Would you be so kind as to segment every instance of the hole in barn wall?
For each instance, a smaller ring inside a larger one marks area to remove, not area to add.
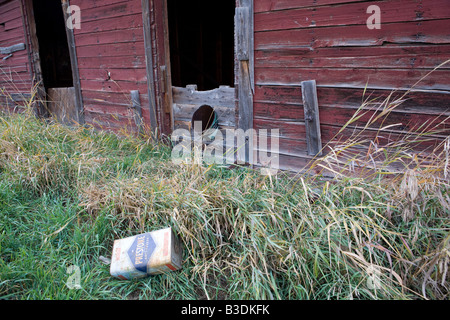
[[[198,134],[202,134],[209,129],[217,129],[218,127],[218,118],[217,114],[211,106],[207,105],[203,105],[195,111],[192,117],[192,126],[191,126]],[[201,122],[201,131],[200,133],[198,129],[195,125],[196,122]]]

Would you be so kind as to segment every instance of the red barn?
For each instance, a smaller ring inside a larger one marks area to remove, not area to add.
[[[402,133],[430,122],[440,123],[441,132],[433,135],[440,142],[449,135],[450,95],[450,63],[435,68],[450,59],[450,0],[388,0],[380,1],[334,0],[240,0],[233,1],[131,0],[0,0],[0,83],[2,108],[12,110],[30,99],[32,86],[36,86],[40,103],[35,103],[36,113],[43,117],[54,115],[67,123],[77,122],[111,130],[151,128],[168,135],[176,128],[190,128],[194,114],[204,105],[212,108],[200,110],[209,117],[214,109],[220,128],[243,129],[279,129],[280,168],[297,170],[313,157],[344,125],[367,97],[383,99],[393,92],[399,97],[411,89],[405,102],[393,111],[384,126],[395,125],[384,130],[389,139],[400,138]],[[361,130],[375,111],[372,104],[363,107],[369,112],[349,125],[342,134]],[[366,128],[368,134],[377,132],[377,128]]]

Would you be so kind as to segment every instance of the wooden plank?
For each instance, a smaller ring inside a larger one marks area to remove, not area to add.
[[[123,57],[131,55],[144,56],[145,52],[145,46],[143,42],[135,42],[133,43],[125,43],[105,44],[93,45],[78,47],[77,53],[79,57],[114,57],[123,56]]]
[[[404,100],[401,105],[396,108],[397,111],[404,113],[417,113],[424,112],[428,114],[438,115],[450,111],[450,92],[442,91],[411,91],[409,92],[400,90],[394,91],[390,89],[386,90],[359,88],[322,87],[317,84],[318,97],[321,106],[338,107],[338,106],[356,109],[360,107],[363,102],[367,101],[369,107],[377,107],[384,100],[388,98],[390,102],[400,99]],[[299,85],[292,86],[257,86],[255,93],[255,102],[261,103],[286,105],[286,107],[292,108],[296,105],[302,105],[302,97]]]
[[[140,100],[139,92],[138,90],[134,90],[130,92],[131,96],[132,104],[133,112],[134,110],[133,115],[134,121],[139,131],[142,135],[143,131],[143,123],[142,110]]]
[[[35,111],[36,116],[44,117],[48,116],[46,104],[45,100],[46,94],[44,86],[42,72],[41,67],[41,63],[39,51],[39,43],[37,37],[35,20],[32,0],[24,0],[24,8],[27,19],[29,26],[29,40],[31,55],[30,61],[32,65],[33,71],[33,80],[36,86],[36,99],[34,99]]]
[[[194,113],[201,105],[195,104],[183,104],[173,103],[174,115],[174,121],[185,121],[191,123],[192,121],[192,117]],[[210,105],[214,110],[217,114],[219,127],[235,127],[235,113],[234,109],[229,108],[218,105]]]
[[[7,47],[0,47],[0,54],[6,55],[11,54],[18,51],[25,50],[25,48],[26,48],[24,43],[20,43]]]
[[[407,89],[411,88],[415,85],[414,89],[439,90],[450,91],[450,77],[448,77],[448,70],[443,69],[439,69],[432,72],[425,69],[379,69],[369,68],[365,69],[347,68],[334,68],[325,72],[323,68],[255,68],[255,80],[257,85],[279,85],[294,86],[305,79],[315,79],[318,85],[332,87],[362,88],[375,89]]]
[[[89,33],[77,34],[76,37],[77,47],[87,46],[92,45],[111,44],[120,43],[127,43],[144,42],[144,36],[142,28],[129,28],[131,29],[100,31],[102,32]]]
[[[255,12],[257,13],[262,12],[283,10],[290,9],[302,8],[307,7],[315,7],[327,5],[347,3],[356,2],[361,2],[361,0],[276,0],[278,1],[270,0],[258,0],[255,4]]]
[[[66,27],[66,32],[69,51],[72,74],[73,80],[73,85],[75,93],[75,104],[78,116],[77,120],[79,124],[83,125],[85,122],[84,118],[83,103],[83,99],[81,90],[80,77],[78,65],[77,55],[77,51],[73,29]],[[66,21],[70,18],[68,12],[69,4],[69,0],[62,0],[62,8],[64,17],[64,21]]]
[[[177,104],[195,104],[200,105],[204,104],[212,106],[214,105],[218,106],[231,108],[234,109],[235,107],[235,89],[227,86],[222,86],[216,89],[205,91],[198,91],[187,88],[176,87],[172,87],[173,102]]]
[[[126,69],[122,68],[118,69],[112,68],[99,69],[79,69],[80,78],[83,80],[111,81],[124,81],[141,82],[146,81],[147,77],[145,68],[134,68]]]
[[[147,81],[131,81],[121,80],[112,82],[108,80],[87,80],[81,79],[80,81],[83,92],[87,92],[91,91],[96,92],[110,92],[115,93],[119,92],[123,94],[124,92],[128,92],[132,90],[138,90],[141,92],[146,92],[147,88]]]
[[[104,1],[104,5],[100,7],[91,7],[93,6],[85,7],[79,7],[82,11],[82,16],[83,22],[96,21],[100,20],[105,19],[112,21],[116,18],[129,15],[141,14],[142,11],[141,2],[135,0],[131,1],[123,1],[116,3],[111,3],[108,1]]]
[[[322,153],[321,135],[320,128],[319,110],[317,94],[316,88],[316,84],[315,80],[310,80],[306,81],[302,81],[301,84],[302,93],[305,118],[306,133],[307,147],[308,154],[314,156],[320,156]]]
[[[375,4],[380,6],[383,25],[387,23],[400,22],[423,21],[427,20],[446,19],[450,19],[450,7],[447,0],[435,0],[426,2],[388,0],[386,1],[377,1],[369,4],[368,2],[348,3],[338,5],[302,8],[263,13],[255,15],[255,32],[264,31],[290,29],[311,28],[329,26],[358,25],[366,25],[367,20],[370,15],[366,11],[370,4]]]
[[[436,20],[411,22],[393,23],[385,23],[381,29],[369,30],[366,25],[354,25],[304,29],[295,29],[260,32],[255,32],[255,49],[258,50],[288,48],[308,48],[313,49],[327,47],[364,46],[378,46],[391,43],[402,44],[426,43],[431,44],[446,44],[450,43],[450,37],[448,33],[450,29],[450,19]]]
[[[95,68],[102,69],[106,69],[110,68],[115,69],[142,69],[146,68],[145,57],[141,56],[133,55],[128,56],[110,57],[106,58],[102,57],[79,57],[78,59],[79,69],[91,69]]]
[[[449,59],[450,44],[429,46],[425,45],[390,45],[366,47],[345,47],[317,48],[313,51],[308,48],[294,48],[263,50],[259,50],[255,52],[255,63],[257,68],[270,68],[275,67],[290,68],[294,67],[315,68],[358,68],[399,69],[432,69]],[[450,63],[440,68],[442,69],[450,69]]]
[[[237,91],[238,103],[238,128],[246,132],[253,127],[253,87],[254,83],[253,76],[253,53],[254,49],[253,28],[253,0],[241,0],[239,4],[240,6],[236,8],[235,19],[235,37],[248,37],[248,41],[241,40],[238,42],[236,38],[236,45],[241,45],[244,43],[248,48],[241,49],[237,47],[235,53],[248,51],[248,59],[244,59],[245,55],[241,54],[238,64],[238,87]],[[237,159],[238,163],[247,163],[251,164],[257,160],[256,155],[256,150],[253,150],[252,146],[254,142],[249,140],[257,138],[250,136],[246,137],[245,146],[238,146]],[[247,9],[242,9],[246,7]]]
[[[236,27],[236,56],[239,61],[243,61],[244,60],[248,61],[250,58],[250,25],[249,27],[250,19],[250,11],[248,7],[237,7],[236,10],[236,24],[235,29]]]
[[[143,31],[144,35],[145,55],[146,67],[146,74],[148,87],[147,90],[149,99],[150,123],[153,132],[157,132],[158,125],[157,120],[157,114],[156,97],[155,88],[154,69],[152,49],[152,36],[150,14],[150,7],[149,0],[142,0],[141,6],[142,6]]]
[[[139,28],[143,28],[142,13],[117,17],[110,20],[106,19],[87,21],[82,21],[82,28],[75,30],[76,35],[85,34],[91,34],[97,32],[128,29]]]
[[[47,89],[48,99],[48,106],[50,114],[54,117],[60,122],[67,125],[74,125],[74,122],[78,122],[78,110],[76,106],[75,100],[75,96],[76,96],[74,87],[69,87],[65,88],[51,88]]]

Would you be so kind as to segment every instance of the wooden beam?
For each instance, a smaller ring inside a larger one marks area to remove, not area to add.
[[[73,80],[73,86],[75,90],[75,104],[78,112],[78,123],[84,125],[85,121],[84,114],[84,108],[81,90],[81,86],[78,66],[78,62],[77,58],[75,41],[73,29],[66,27],[66,32],[69,50],[70,58]],[[68,0],[61,0],[63,13],[64,17],[64,21],[66,21],[70,18],[71,12],[69,14],[68,9],[70,5]]]
[[[133,112],[133,117],[136,125],[138,129],[141,134],[143,133],[143,124],[142,111],[139,92],[138,90],[134,90],[132,91],[131,92],[131,97]]]
[[[318,156],[322,156],[322,147],[320,126],[319,113],[317,93],[316,84],[316,80],[310,80],[301,82],[302,93],[304,110],[305,118],[306,134],[307,146],[308,155]]]
[[[11,54],[18,51],[25,50],[26,47],[24,43],[20,43],[7,47],[0,47],[0,54],[7,55]]]
[[[144,35],[145,56],[146,60],[147,86],[149,100],[150,122],[152,132],[157,132],[157,112],[156,99],[155,88],[154,69],[152,47],[151,20],[150,22],[150,7],[149,0],[142,0],[143,29]]]
[[[235,11],[235,40],[236,46],[235,51],[238,65],[237,70],[237,87],[238,110],[239,114],[238,119],[238,128],[250,133],[253,128],[253,105],[254,83],[254,70],[253,63],[254,49],[253,4],[253,0],[240,0],[239,5]],[[240,151],[237,155],[237,160],[240,164],[245,163],[252,164],[256,159],[255,155],[256,149],[255,141],[249,141],[256,138],[250,135],[246,137],[245,146],[236,146]]]
[[[30,53],[30,65],[32,66],[33,74],[33,81],[36,85],[36,96],[33,103],[35,105],[34,110],[36,117],[45,117],[49,116],[46,103],[46,96],[41,67],[39,49],[39,43],[37,38],[37,34],[32,0],[24,0],[24,13],[27,17],[29,32],[25,32],[26,35],[29,35]]]

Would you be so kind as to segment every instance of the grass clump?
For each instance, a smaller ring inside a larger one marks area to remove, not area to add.
[[[415,141],[422,140],[423,135],[417,135],[405,145],[395,144],[374,147],[373,141],[359,135],[328,145],[327,155],[311,164],[310,169],[323,171],[318,175],[280,173],[276,176],[263,176],[248,168],[229,169],[219,166],[172,164],[170,146],[158,143],[147,137],[120,136],[83,127],[68,128],[56,123],[37,119],[28,113],[0,116],[0,297],[11,299],[337,299],[448,299],[449,230],[448,219],[450,211],[449,184],[449,138],[419,159],[407,151]],[[137,281],[124,281],[111,278],[108,267],[99,262],[99,256],[111,256],[112,240],[171,226],[183,241],[184,263],[182,270]],[[80,271],[81,289],[71,289],[67,286],[69,266],[77,266]],[[322,179],[331,172],[334,179]]]

